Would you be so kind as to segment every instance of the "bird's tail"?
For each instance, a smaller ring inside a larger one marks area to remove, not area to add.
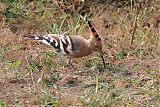
[[[59,38],[55,38],[47,35],[48,36],[44,35],[34,35],[26,34],[22,36],[28,39],[31,39],[39,41],[45,44],[56,48],[60,48],[59,43]]]
[[[47,36],[45,35],[31,35],[27,34],[22,37],[24,37],[30,39],[36,40],[41,42],[47,45],[55,48],[56,50],[56,52],[60,52],[61,50],[64,54],[68,54],[71,52],[69,51],[74,49],[73,46],[72,38],[68,36],[55,34],[48,34]]]

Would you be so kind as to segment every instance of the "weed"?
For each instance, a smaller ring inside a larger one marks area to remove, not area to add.
[[[118,60],[125,59],[127,57],[128,53],[129,52],[125,49],[121,50],[120,52],[116,53],[116,59]]]
[[[41,66],[45,67],[45,69],[49,70],[53,70],[53,71],[58,67],[59,63],[58,61],[55,61],[56,55],[53,51],[46,51],[42,53],[40,57],[40,62],[41,60],[40,64],[41,62]]]
[[[98,78],[95,78],[96,86],[87,93],[87,95],[82,97],[82,105],[85,107],[109,107],[110,105],[110,96],[111,98],[110,94],[111,95],[108,91],[107,89],[108,85],[102,88],[101,84],[99,82]]]
[[[28,70],[31,71],[33,72],[31,73],[37,73],[35,72],[39,71],[40,67],[39,65],[32,63],[31,62],[28,66]]]
[[[7,1],[5,2],[9,5],[3,13],[3,14],[6,18],[6,21],[10,21],[12,23],[16,23],[16,19],[20,17],[25,17],[26,15],[26,11],[24,7],[23,8],[23,4],[21,4],[17,1],[19,0],[16,0],[12,1]]]
[[[15,98],[12,103],[15,104],[13,105],[19,104],[19,99],[17,98]]]
[[[6,104],[6,103],[1,100],[0,101],[0,106],[3,107],[10,107],[10,106]]]
[[[60,107],[60,105],[59,98],[53,95],[49,94],[45,92],[44,93],[41,97],[40,102],[42,106],[48,107],[52,106],[56,107]]]
[[[11,66],[13,68],[11,69],[16,69],[21,65],[21,61],[20,60],[16,60],[18,61],[13,62]]]
[[[58,80],[60,80],[60,77],[58,75],[52,74],[53,75],[49,78],[44,78],[43,83],[44,81],[44,85],[45,83],[47,87],[52,87],[53,89],[53,87]]]

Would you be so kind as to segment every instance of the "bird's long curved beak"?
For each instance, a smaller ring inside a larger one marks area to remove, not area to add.
[[[103,51],[98,52],[100,53],[100,56],[103,62],[104,68],[105,69],[106,68],[105,61],[103,55]]]

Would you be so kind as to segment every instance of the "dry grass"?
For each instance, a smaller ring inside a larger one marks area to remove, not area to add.
[[[79,0],[72,0],[65,3],[60,0],[33,1],[31,0],[15,0],[14,2],[6,0],[4,3],[0,3],[0,19],[1,23],[0,30],[0,76],[0,106],[5,107],[11,107],[38,106],[45,107],[49,106],[58,107],[77,107],[81,106],[88,107],[133,107],[137,106],[142,107],[159,107],[160,105],[160,56],[160,23],[159,18],[160,14],[159,9],[159,0],[145,1],[141,3],[136,2],[131,5],[131,2],[119,3],[115,1],[111,2],[106,2],[102,0],[98,2],[94,1],[83,2],[79,2]],[[32,34],[37,33],[56,33],[61,34],[65,33],[69,35],[81,35],[87,38],[88,28],[78,14],[85,14],[88,13],[98,32],[102,37],[104,41],[104,50],[107,68],[103,69],[102,61],[98,57],[96,53],[88,57],[77,59],[73,59],[74,69],[67,67],[63,58],[57,56],[52,49],[33,41],[27,41],[21,37],[22,35],[28,32]]]

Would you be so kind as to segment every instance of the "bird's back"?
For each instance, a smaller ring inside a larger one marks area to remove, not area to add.
[[[76,57],[75,58],[86,56],[92,53],[92,51],[89,47],[88,42],[90,42],[86,39],[80,36],[72,36],[74,37],[70,37],[72,38],[73,48],[74,48],[72,52],[71,53],[72,57]]]
[[[70,36],[72,37],[65,35],[49,34],[47,36],[43,35],[45,36],[37,35],[25,35],[25,37],[32,39],[37,40],[45,44],[55,48],[56,53],[60,54],[64,56],[76,58],[86,56],[92,53],[93,52],[89,49],[88,44],[88,40],[80,36]]]

